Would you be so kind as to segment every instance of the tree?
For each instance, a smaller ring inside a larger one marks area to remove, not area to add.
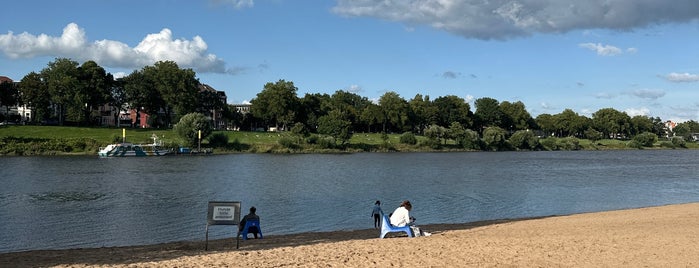
[[[630,118],[626,113],[618,111],[612,108],[603,108],[592,114],[592,119],[594,127],[605,134],[605,137],[617,138],[624,137],[628,137],[630,133]]]
[[[291,81],[280,80],[275,83],[270,82],[265,85],[263,90],[257,94],[256,98],[252,100],[251,112],[254,116],[262,119],[266,122],[273,125],[278,128],[280,123],[284,129],[296,119],[296,112],[298,109],[300,102],[296,94],[297,90],[298,90]]]
[[[407,102],[403,99],[396,92],[390,91],[392,92],[387,92],[380,97],[379,101],[379,105],[385,117],[384,123],[384,127],[383,132],[386,134],[387,128],[396,131],[401,131],[406,130],[405,128],[408,122],[409,114],[409,106]]]
[[[448,130],[445,128],[441,126],[434,124],[427,127],[424,132],[424,135],[437,146],[440,144],[442,139],[446,139],[448,134]]]
[[[205,139],[213,132],[213,128],[211,123],[211,119],[207,117],[200,113],[189,113],[191,114],[184,115],[174,127],[175,132],[186,142],[188,146],[194,146],[198,144],[200,138]],[[199,131],[201,131],[201,137],[199,137]]]
[[[112,85],[114,82],[113,76],[105,71],[103,68],[93,61],[87,61],[78,68],[78,87],[73,98],[73,108],[79,108],[80,113],[76,120],[77,121],[83,121],[88,125],[90,122],[90,114],[93,109],[99,106],[106,104],[110,101]]]
[[[360,119],[362,111],[372,103],[366,97],[362,97],[354,93],[338,90],[331,96],[329,104],[330,104],[329,110],[336,110],[341,112],[345,120],[348,120],[352,125],[352,129],[356,130],[360,128],[361,121]]]
[[[571,136],[578,137],[582,136],[584,130],[588,127],[587,118],[579,115],[570,109],[566,109],[562,112],[554,116],[554,125],[557,132],[562,136]]]
[[[630,118],[630,134],[632,135],[636,135],[645,132],[653,132],[653,119],[647,116],[639,115]]]
[[[492,150],[501,150],[505,148],[506,142],[506,134],[505,130],[499,127],[487,127],[483,132],[483,140],[486,146],[487,146]]]
[[[130,107],[136,111],[137,116],[136,117],[138,121],[141,118],[137,115],[142,111],[151,114],[157,114],[165,104],[160,92],[156,88],[152,86],[152,82],[145,76],[143,70],[140,71],[135,71],[123,78],[124,86],[124,90],[126,94],[126,100]]]
[[[551,136],[552,134],[556,133],[555,120],[553,115],[549,114],[541,114],[536,117],[535,122],[539,129],[544,132],[545,136]]]
[[[534,134],[534,133],[528,130],[517,130],[508,140],[509,142],[514,148],[526,150],[534,150],[539,147],[539,143],[538,138]]]
[[[19,84],[19,88],[22,101],[27,107],[31,108],[31,117],[34,122],[38,123],[49,118],[50,95],[47,92],[47,87],[42,79],[40,74],[33,72],[31,72],[23,77]]]
[[[343,114],[337,110],[333,110],[327,115],[320,117],[318,121],[318,131],[320,134],[327,135],[333,137],[337,141],[339,140],[341,144],[345,144],[350,139],[352,135],[351,128],[351,122],[345,119]]]
[[[8,82],[0,82],[0,106],[6,106],[6,112],[5,114],[9,115],[10,107],[17,105],[20,101],[19,95],[19,91],[16,85],[12,82],[6,81]]]
[[[321,116],[327,115],[329,106],[330,98],[329,94],[320,94],[318,93],[312,94],[306,93],[304,97],[299,100],[300,106],[299,113],[297,113],[297,117],[299,122],[303,122],[309,127],[312,132],[317,132],[318,120]]]
[[[526,109],[525,105],[520,101],[515,102],[511,103],[507,101],[502,101],[499,106],[503,116],[502,119],[502,124],[507,130],[511,131],[522,130],[526,130],[532,128],[534,124],[533,119],[529,113]]]
[[[154,88],[159,94],[163,101],[164,118],[164,122],[168,127],[172,121],[171,113],[173,113],[178,117],[194,112],[198,106],[197,102],[197,98],[199,91],[199,82],[196,78],[195,72],[191,69],[180,69],[178,65],[173,61],[160,61],[151,66],[144,67],[142,72],[150,86]]]
[[[474,125],[477,129],[481,131],[487,127],[496,126],[502,126],[502,119],[503,115],[500,109],[499,104],[497,100],[492,98],[484,97],[485,98],[480,98],[475,101],[476,110],[474,114],[475,119],[476,123]]]
[[[373,103],[371,103],[361,111],[360,117],[360,121],[367,126],[367,132],[372,132],[372,126],[378,125],[377,128],[383,125],[386,121],[386,117],[381,108],[381,107]]]
[[[54,61],[49,63],[47,68],[44,68],[41,72],[42,80],[46,83],[48,91],[50,95],[51,102],[56,105],[58,113],[57,115],[59,126],[64,124],[66,114],[69,109],[80,110],[80,106],[84,106],[84,103],[75,103],[74,97],[79,95],[76,91],[79,86],[79,76],[78,63],[69,59],[63,58],[59,58]]]
[[[437,124],[437,109],[430,100],[430,96],[422,96],[421,94],[417,94],[413,99],[409,101],[410,111],[411,109],[413,117],[411,120],[414,130],[418,133],[422,133],[425,128],[429,125],[433,124]]]
[[[441,97],[434,100],[433,104],[436,109],[436,117],[438,125],[446,127],[451,125],[452,123],[457,122],[463,126],[468,127],[472,125],[470,106],[464,99],[453,95]]]

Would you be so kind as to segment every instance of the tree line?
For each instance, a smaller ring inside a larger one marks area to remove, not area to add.
[[[572,137],[596,140],[607,138],[629,139],[643,133],[650,133],[658,137],[667,135],[664,123],[659,117],[632,116],[612,108],[605,108],[594,112],[590,118],[567,109],[558,114],[541,114],[534,118],[528,113],[523,102],[500,101],[487,97],[476,99],[473,107],[461,97],[449,95],[431,99],[429,95],[418,94],[408,101],[393,91],[385,92],[376,103],[355,93],[339,90],[332,94],[308,93],[301,97],[297,95],[298,88],[290,81],[281,80],[267,83],[251,102],[250,113],[242,114],[222,101],[215,92],[200,90],[200,83],[192,69],[180,69],[173,61],[162,61],[135,71],[125,77],[116,79],[92,60],[81,65],[69,59],[58,58],[38,73],[32,72],[23,77],[17,85],[10,83],[0,83],[0,104],[7,106],[26,104],[32,111],[33,124],[54,120],[61,126],[67,122],[85,125],[96,125],[91,114],[98,106],[109,105],[124,110],[130,109],[151,114],[150,126],[171,127],[185,115],[194,112],[206,114],[213,110],[221,110],[228,123],[242,130],[268,129],[273,126],[278,130],[329,135],[342,145],[356,132],[385,133],[411,133],[428,137],[436,142],[457,141],[466,147],[474,146],[472,136],[497,146],[499,140],[517,138],[525,145],[529,135],[548,137]],[[691,133],[699,132],[699,122],[689,121],[677,125],[673,133],[689,140]]]

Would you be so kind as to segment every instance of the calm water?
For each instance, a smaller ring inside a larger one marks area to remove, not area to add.
[[[285,155],[249,154],[191,157],[117,158],[81,157],[0,157],[0,252],[32,250],[134,245],[186,240],[203,240],[208,200],[241,201],[245,212],[250,205],[257,206],[264,234],[276,234],[373,228],[370,214],[374,200],[380,199],[387,214],[404,199],[410,199],[414,207],[412,214],[421,223],[456,223],[495,219],[578,213],[699,201],[699,150],[634,150],[634,151],[422,153],[372,153],[325,155]],[[210,238],[232,237],[235,230],[228,226],[212,226]]]

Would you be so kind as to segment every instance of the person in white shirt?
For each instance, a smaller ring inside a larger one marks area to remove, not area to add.
[[[430,236],[431,234],[427,232],[424,232],[418,227],[414,224],[415,218],[410,216],[410,212],[412,209],[412,205],[409,200],[404,200],[401,204],[390,216],[390,221],[391,225],[398,227],[402,227],[408,225],[409,225],[413,233],[413,236]]]
[[[410,201],[406,200],[401,203],[401,204],[398,208],[394,210],[390,217],[390,221],[391,225],[398,227],[403,227],[403,226],[411,224],[413,220],[411,218],[409,214],[409,212],[412,208]]]

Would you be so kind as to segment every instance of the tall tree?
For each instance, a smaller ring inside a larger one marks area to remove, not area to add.
[[[503,127],[512,132],[519,130],[526,130],[532,128],[534,124],[533,119],[527,110],[523,102],[519,101],[513,103],[506,101],[500,102],[500,109],[503,114],[503,118],[502,123]]]
[[[438,121],[437,118],[438,113],[437,109],[430,100],[430,96],[422,96],[421,94],[417,94],[414,98],[409,101],[409,105],[412,112],[413,117],[410,121],[414,124],[414,128],[417,133],[422,133],[426,127],[432,124],[437,124]]]
[[[144,112],[150,114],[157,114],[165,105],[164,101],[160,93],[156,88],[152,86],[152,82],[145,76],[142,70],[140,71],[135,71],[123,78],[124,84],[124,90],[126,94],[126,99],[129,107],[135,110],[137,115],[137,120],[140,119],[139,113]]]
[[[495,99],[486,97],[480,98],[475,101],[476,110],[474,114],[475,119],[476,123],[474,125],[478,131],[483,131],[486,127],[495,126],[501,126],[503,116],[499,106],[499,102]]]
[[[387,132],[386,125],[388,124],[391,130],[402,132],[405,128],[408,122],[409,114],[409,106],[407,102],[403,99],[395,92],[391,91],[386,93],[380,97],[379,104],[385,117],[384,128],[383,132]]]
[[[30,108],[32,113],[31,118],[35,123],[39,123],[49,118],[50,114],[49,105],[50,107],[50,96],[47,90],[46,84],[42,79],[41,75],[35,72],[30,72],[29,74],[25,75],[19,83],[19,87],[21,94],[22,102]]]
[[[605,134],[605,137],[609,137],[618,138],[623,137],[628,138],[630,134],[630,117],[626,113],[618,111],[612,108],[603,108],[592,114],[592,118],[594,127]]]
[[[46,82],[47,88],[50,95],[52,103],[57,107],[57,116],[59,125],[63,125],[68,109],[77,109],[73,106],[85,104],[76,104],[74,98],[77,94],[77,90],[79,86],[79,76],[78,63],[66,58],[59,58],[54,61],[49,63],[47,68],[44,68],[41,72],[42,80]]]
[[[274,125],[278,128],[280,123],[285,130],[287,126],[294,122],[300,102],[296,94],[297,90],[298,90],[291,81],[280,80],[275,83],[270,82],[266,84],[261,92],[257,94],[256,98],[252,100],[251,113],[256,117],[258,117],[264,120],[268,123]]]
[[[112,86],[114,82],[113,76],[105,71],[103,68],[93,61],[87,61],[78,68],[79,75],[78,80],[79,85],[73,98],[74,108],[79,107],[82,113],[78,119],[82,119],[88,124],[90,120],[90,114],[93,109],[108,103],[110,99]]]
[[[539,129],[545,133],[545,136],[549,136],[555,133],[556,133],[555,120],[553,115],[549,114],[541,114],[536,117],[535,122],[538,128]]]
[[[9,115],[10,107],[15,106],[20,102],[19,93],[17,86],[12,82],[6,81],[2,81],[4,82],[0,82],[0,106],[6,106],[6,112],[5,114]]]
[[[462,126],[467,128],[472,125],[470,106],[464,99],[453,95],[449,95],[447,96],[439,97],[434,100],[433,104],[436,110],[437,124],[444,127],[450,127],[453,123],[458,122]]]
[[[189,113],[195,112],[197,105],[197,99],[199,91],[199,82],[196,78],[195,72],[191,69],[180,69],[178,65],[172,61],[160,61],[151,66],[147,66],[143,68],[143,74],[153,87],[158,91],[164,102],[164,122],[168,127],[174,119],[170,116],[174,113],[178,118]]]

